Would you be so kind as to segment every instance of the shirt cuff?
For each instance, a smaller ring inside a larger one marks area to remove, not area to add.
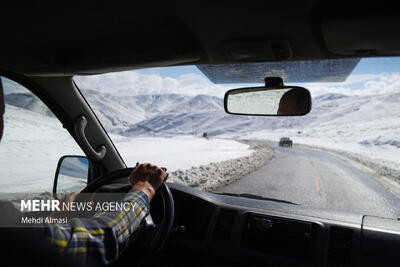
[[[133,200],[139,202],[139,204],[142,204],[147,210],[149,209],[149,205],[150,203],[148,197],[143,191],[135,189],[131,189],[126,195],[124,198],[124,201],[131,201]]]

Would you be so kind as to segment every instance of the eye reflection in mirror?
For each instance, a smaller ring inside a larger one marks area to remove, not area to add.
[[[264,116],[295,116],[307,114],[311,109],[311,97],[309,92],[306,88],[298,87],[266,88],[267,87],[255,87],[253,88],[248,88],[234,89],[227,92],[224,99],[225,111],[230,114]]]

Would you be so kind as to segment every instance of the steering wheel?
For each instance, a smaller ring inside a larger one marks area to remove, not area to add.
[[[160,252],[166,241],[172,228],[174,219],[174,201],[170,189],[164,181],[155,194],[160,194],[163,204],[163,220],[158,224],[154,224],[150,214],[146,218],[143,228],[147,234],[147,238],[145,238],[147,251],[141,263],[143,263],[152,258]],[[116,170],[97,179],[86,186],[80,193],[94,193],[99,190],[102,186],[106,185],[117,179],[129,177],[134,168],[126,168],[124,169]],[[76,201],[83,201],[79,200],[79,194]]]

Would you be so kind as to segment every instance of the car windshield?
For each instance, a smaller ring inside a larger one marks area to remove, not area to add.
[[[290,83],[290,72],[286,72],[284,64],[270,66],[266,75],[281,76],[286,84],[301,86],[310,90],[312,97],[312,111],[305,116],[285,117],[267,117],[230,115],[225,112],[223,98],[225,92],[233,88],[263,85],[244,79],[245,83],[238,83],[241,79],[232,79],[235,83],[229,84],[229,74],[244,74],[240,71],[216,69],[214,65],[155,68],[87,76],[75,76],[74,80],[108,133],[126,164],[131,167],[137,162],[150,162],[168,169],[171,182],[183,184],[210,192],[254,195],[270,199],[282,200],[308,207],[396,218],[400,215],[400,58],[367,58],[350,62],[350,71],[332,72],[333,82],[325,82],[324,77],[314,77],[310,81],[304,74],[300,83]],[[313,69],[318,69],[321,63],[310,64],[310,78]],[[291,141],[290,146],[279,141]]]

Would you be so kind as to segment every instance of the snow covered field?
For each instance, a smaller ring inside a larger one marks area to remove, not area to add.
[[[251,152],[248,145],[231,140],[217,139],[211,138],[209,139],[200,137],[190,136],[162,137],[139,137],[133,138],[120,136],[112,134],[110,135],[126,164],[132,166],[138,161],[143,163],[148,162],[161,166],[167,167],[168,171],[185,170],[194,167],[211,163],[212,162],[218,162],[236,158],[248,156]]]
[[[5,129],[4,137],[1,142],[0,151],[0,192],[35,192],[52,191],[54,176],[58,160],[62,155],[83,155],[81,150],[56,118],[44,115],[39,113],[6,104]],[[212,162],[223,161],[252,154],[248,145],[229,140],[209,139],[190,136],[181,136],[174,138],[149,137],[129,138],[116,135],[111,136],[127,165],[132,166],[137,162],[149,162],[167,167],[170,172],[178,169],[187,169],[193,166],[198,166]]]
[[[83,155],[81,150],[56,118],[44,115],[28,110],[15,107],[10,105],[6,105],[5,122],[5,129],[3,138],[0,145],[0,192],[36,192],[51,191],[55,172],[59,158],[64,155]]]

